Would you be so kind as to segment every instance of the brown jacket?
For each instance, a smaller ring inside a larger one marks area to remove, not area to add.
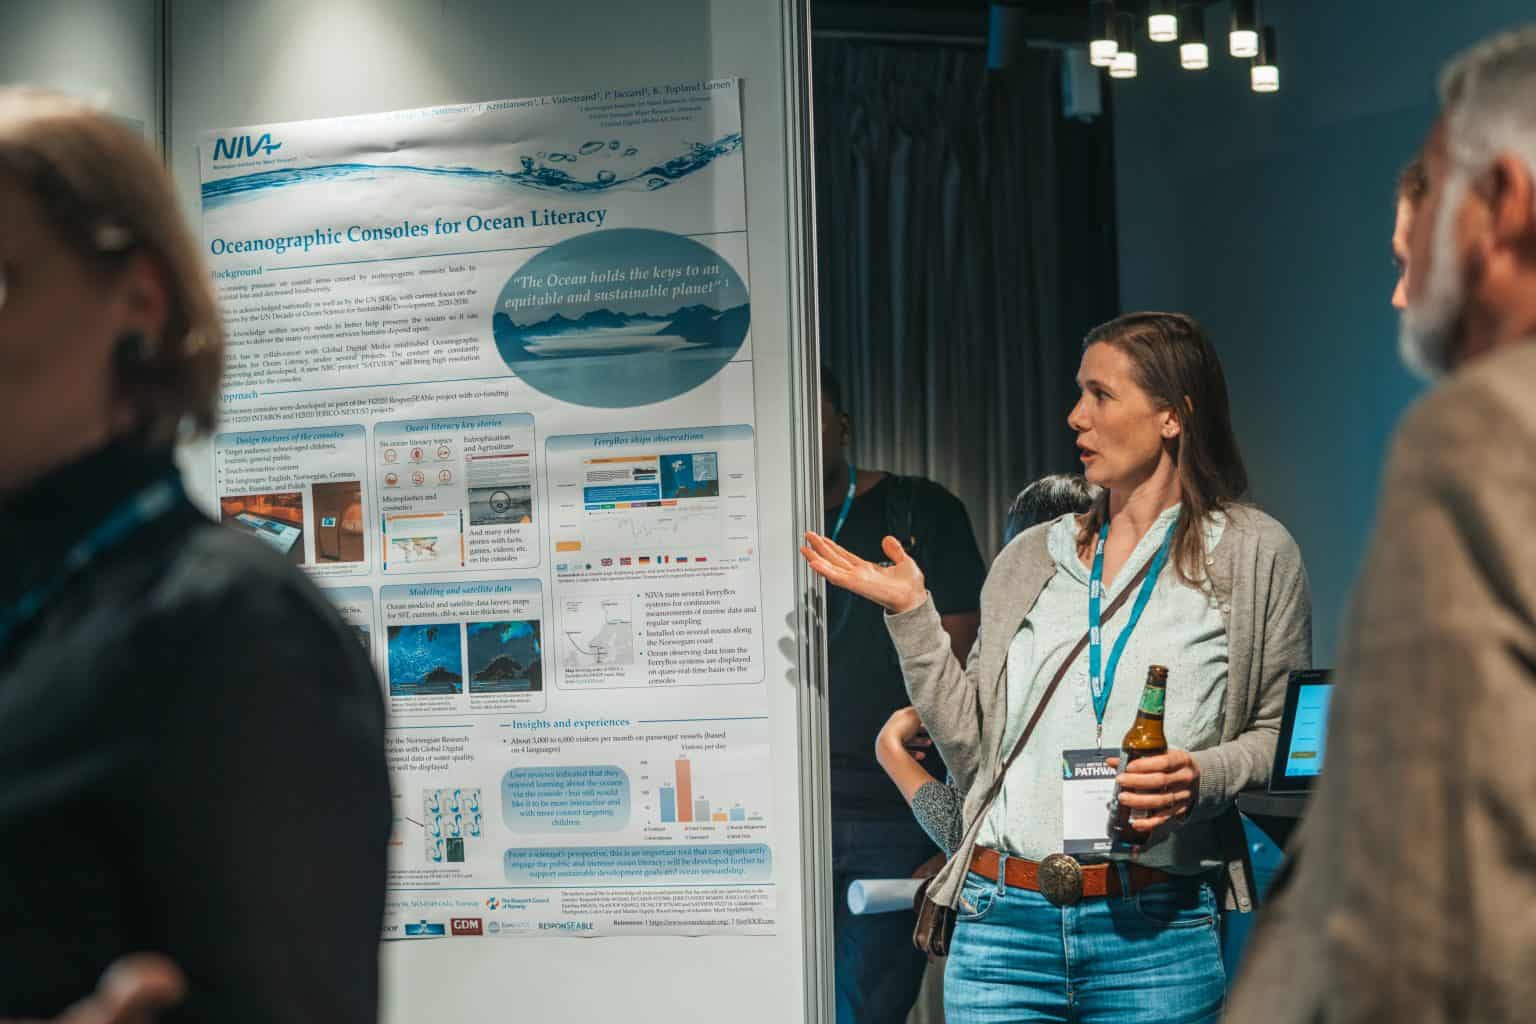
[[[1409,411],[1398,431],[1387,468],[1376,530],[1357,587],[1342,647],[1326,767],[1299,837],[1294,883],[1263,916],[1228,1009],[1227,1021],[1261,1022],[1507,1022],[1536,1020],[1536,342],[1527,342],[1484,357],[1458,372]]]

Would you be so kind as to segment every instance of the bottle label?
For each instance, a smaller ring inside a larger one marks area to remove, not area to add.
[[[1159,686],[1145,686],[1138,709],[1144,713],[1161,717],[1164,713],[1166,694],[1166,688]]]

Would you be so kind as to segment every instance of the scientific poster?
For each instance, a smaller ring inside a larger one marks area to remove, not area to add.
[[[202,139],[203,241],[217,279],[231,337],[222,428],[211,449],[218,515],[310,572],[370,654],[386,694],[395,816],[385,938],[453,939],[557,935],[772,933],[775,911],[744,171],[738,85],[726,79],[221,130]]]

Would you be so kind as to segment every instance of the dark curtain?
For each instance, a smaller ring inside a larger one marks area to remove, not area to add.
[[[877,44],[819,39],[814,48],[815,132],[821,354],[842,383],[855,428],[854,457],[858,465],[926,476],[954,491],[966,505],[986,557],[998,550],[1006,505],[1021,487],[1044,473],[1075,469],[1075,452],[1065,418],[1072,403],[1080,340],[1087,327],[1114,314],[1115,293],[1108,124],[1086,128],[1061,121],[1057,54],[1043,50],[1026,50],[1022,64],[1005,72],[989,72],[979,49]]]

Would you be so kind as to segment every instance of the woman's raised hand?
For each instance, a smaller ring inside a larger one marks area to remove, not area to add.
[[[832,584],[873,601],[893,613],[903,613],[919,607],[926,599],[927,592],[923,573],[894,537],[887,536],[881,543],[890,565],[878,565],[852,554],[829,538],[810,532],[800,550],[812,569]]]

